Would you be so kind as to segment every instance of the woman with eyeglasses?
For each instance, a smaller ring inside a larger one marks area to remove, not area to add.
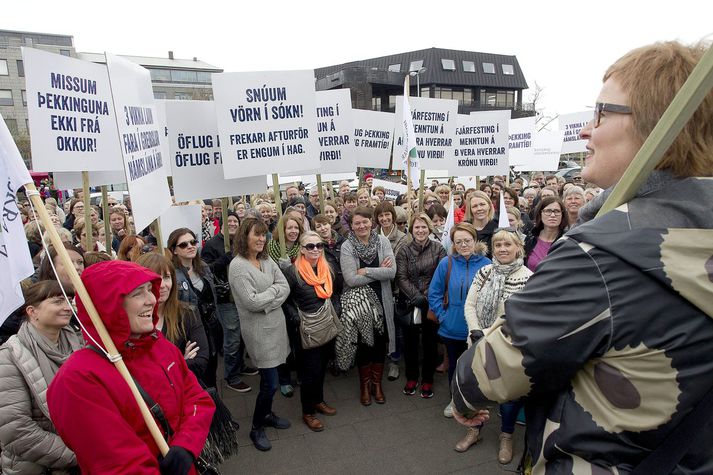
[[[514,228],[497,229],[491,240],[494,248],[492,264],[482,267],[477,273],[470,288],[465,305],[465,313],[469,335],[476,331],[484,331],[491,327],[497,318],[505,317],[504,304],[509,297],[522,289],[532,273],[524,264],[524,244],[518,231]],[[518,414],[522,406],[520,401],[500,403],[501,425],[499,440],[498,461],[503,465],[511,462],[513,455],[512,436]],[[480,439],[482,426],[468,427],[464,438],[456,444],[455,451],[464,452]],[[474,343],[469,339],[468,346]]]
[[[424,203],[424,211],[427,212],[432,205],[436,204],[440,204],[440,200],[438,196],[433,192],[429,191],[425,191],[427,192],[424,192],[424,199],[423,197]]]
[[[490,258],[491,248],[491,238],[494,231],[497,227],[497,222],[494,218],[494,210],[492,201],[485,191],[473,191],[470,196],[466,204],[466,212],[464,222],[468,222],[474,226],[477,232],[477,237],[478,241],[483,243],[487,246],[486,256]]]
[[[525,241],[525,254],[526,264],[529,269],[534,272],[539,263],[547,256],[552,245],[556,241],[564,234],[569,224],[569,219],[565,209],[565,205],[559,197],[553,196],[547,196],[541,200],[536,209],[535,214],[535,223],[531,232],[527,237]]]
[[[451,228],[450,237],[452,244],[451,255],[441,259],[430,283],[428,294],[428,304],[439,324],[438,333],[445,345],[448,359],[448,372],[449,384],[452,380],[458,358],[467,348],[468,331],[464,313],[464,306],[469,289],[476,272],[483,266],[491,263],[490,259],[484,256],[487,250],[486,245],[477,239],[477,231],[472,224],[465,222],[458,224]],[[452,417],[452,407],[450,401],[443,412],[445,417]]]
[[[306,315],[319,314],[325,312],[336,318],[340,310],[339,298],[341,294],[342,284],[341,278],[335,267],[325,257],[323,238],[313,231],[307,231],[300,238],[300,254],[292,265],[283,272],[290,288],[290,294],[284,306],[287,318],[298,321]],[[328,416],[333,416],[338,411],[326,404],[323,389],[327,363],[333,352],[333,341],[327,342],[317,347],[306,348],[304,342],[300,338],[296,356],[298,371],[301,378],[300,394],[302,407],[303,421],[311,431],[319,432],[325,428],[322,422],[315,416],[316,412]]]
[[[289,286],[279,267],[267,254],[266,243],[267,226],[262,221],[255,218],[245,218],[240,225],[235,240],[235,256],[229,267],[229,280],[240,320],[241,333],[252,362],[260,372],[260,385],[253,414],[250,438],[258,450],[267,451],[273,447],[265,432],[265,427],[273,427],[279,429],[287,429],[291,425],[289,421],[274,414],[272,407],[274,395],[279,386],[278,366],[284,364],[290,351],[285,318],[282,307],[290,292]]]
[[[176,270],[176,282],[178,290],[178,299],[194,307],[200,317],[207,335],[209,355],[208,364],[203,382],[207,387],[216,387],[216,377],[218,357],[218,349],[222,344],[222,337],[221,328],[218,317],[217,295],[213,275],[208,265],[200,258],[197,247],[199,242],[193,231],[188,228],[179,228],[170,233],[167,242],[167,248],[171,254],[173,264]]]

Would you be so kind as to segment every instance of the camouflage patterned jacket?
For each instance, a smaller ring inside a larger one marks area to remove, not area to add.
[[[460,358],[453,382],[454,405],[458,411],[482,407],[486,400],[504,402],[526,396],[527,438],[534,465],[533,474],[627,474],[652,451],[705,394],[713,380],[713,179],[673,179],[657,171],[629,204],[578,227],[559,240],[522,291],[512,296],[505,304],[506,317],[500,319]],[[709,419],[692,438],[696,439],[674,473],[686,474],[713,473],[713,423]]]

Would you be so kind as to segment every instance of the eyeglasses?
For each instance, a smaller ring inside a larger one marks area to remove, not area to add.
[[[430,205],[438,203],[438,200],[429,200],[425,201],[425,204],[432,204]]]
[[[324,247],[324,243],[319,242],[321,243],[309,243],[301,247],[309,251],[313,251],[316,249],[321,251]]]
[[[544,209],[543,211],[542,209],[542,214],[549,216],[558,216],[562,214],[561,210],[555,209]]]
[[[573,176],[573,181],[582,181],[582,177],[580,176],[575,176],[574,178]]]
[[[606,103],[596,103],[594,110],[594,115],[593,119],[594,123],[593,127],[596,128],[600,125],[600,121],[602,112],[608,112],[622,114],[632,114],[631,107],[622,105]]]
[[[176,244],[178,245],[175,246],[181,249],[185,249],[189,247],[190,246],[195,247],[197,244],[197,240],[193,239],[194,240],[186,241]]]
[[[453,243],[457,246],[466,246],[470,245],[474,243],[474,240],[472,239],[465,239],[463,240],[456,241]]]
[[[408,224],[404,221],[397,221],[396,224],[400,226]]]

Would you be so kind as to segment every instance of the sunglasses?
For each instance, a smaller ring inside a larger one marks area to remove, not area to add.
[[[181,249],[185,249],[189,247],[190,246],[194,247],[196,246],[198,241],[194,239],[193,240],[187,241],[182,242],[177,244],[176,247],[180,248]]]
[[[301,247],[309,251],[320,250],[320,251],[324,249],[324,243],[319,242],[321,243],[309,243]]]

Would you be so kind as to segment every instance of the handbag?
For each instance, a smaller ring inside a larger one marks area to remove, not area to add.
[[[448,256],[448,262],[445,283],[443,302],[443,306],[444,310],[447,310],[449,302],[448,291],[449,283],[452,267],[452,256]],[[427,315],[427,319],[432,321],[436,323],[439,323],[437,316],[433,310],[429,308]]]
[[[396,299],[394,310],[394,317],[396,322],[402,326],[409,327],[407,326],[418,325],[422,323],[422,310],[418,307],[410,305],[407,300],[399,296]]]
[[[231,290],[229,282],[221,279],[221,278],[214,274],[214,286],[216,291],[216,295],[219,300],[226,300],[230,299],[231,295]]]
[[[298,308],[298,312],[300,319],[300,336],[303,349],[317,348],[326,344],[336,337],[342,328],[332,304],[331,299],[327,298],[322,306],[317,312],[311,313],[306,313]]]

